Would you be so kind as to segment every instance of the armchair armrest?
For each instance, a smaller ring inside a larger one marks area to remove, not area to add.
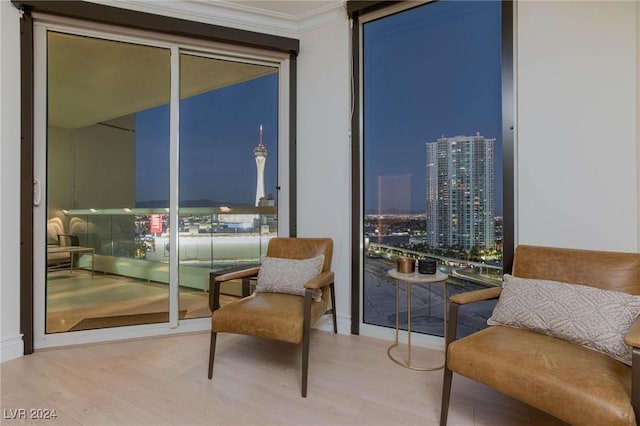
[[[223,282],[236,279],[240,279],[244,280],[258,275],[260,266],[234,271],[232,268],[229,272],[218,275],[214,272],[210,273],[209,286],[209,307],[212,313],[220,307],[220,287]],[[244,296],[244,289],[243,294]]]
[[[334,271],[326,271],[318,275],[307,282],[304,286],[307,289],[318,289],[324,287],[333,283],[334,281]]]
[[[218,283],[222,282],[236,279],[249,278],[255,276],[257,276],[260,269],[260,267],[254,267],[246,269],[227,273],[215,277],[215,281]]]
[[[305,330],[303,334],[305,339],[308,339],[310,326],[312,295],[314,289],[320,289],[328,286],[330,294],[331,306],[325,313],[332,313],[334,333],[337,334],[337,325],[336,316],[334,283],[335,275],[333,271],[324,271],[310,280],[304,285],[305,289],[304,314],[304,324]]]
[[[494,288],[490,288],[466,292],[454,295],[449,298],[450,302],[462,305],[482,301],[494,299],[498,298],[501,293],[502,287],[496,287]]]
[[[640,348],[640,316],[635,319],[635,320],[625,337],[625,342],[626,344],[635,348]]]
[[[640,316],[635,319],[635,320],[625,337],[625,343],[632,347],[632,366],[631,364],[632,371],[631,375],[632,379],[631,386],[631,401],[636,417],[640,417]]]
[[[446,334],[445,351],[448,344],[456,339],[457,333],[458,309],[460,305],[464,305],[476,302],[491,300],[496,299],[500,296],[502,288],[500,287],[494,287],[485,289],[471,291],[454,295],[449,298],[449,315]]]

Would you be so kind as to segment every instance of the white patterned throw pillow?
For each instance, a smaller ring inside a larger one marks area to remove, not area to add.
[[[269,257],[263,257],[262,262],[257,279],[256,292],[264,292],[283,293],[304,296],[305,292],[304,285],[311,279],[320,274],[324,260],[324,254],[316,257],[301,260]],[[321,301],[322,289],[314,289],[312,296],[315,301]]]
[[[490,325],[505,325],[528,329],[548,335],[574,342],[606,354],[630,366],[632,350],[624,341],[625,336],[640,311],[640,297],[621,292],[606,290],[588,286],[562,283],[554,281],[518,278],[505,274],[502,292],[492,315],[486,322]]]

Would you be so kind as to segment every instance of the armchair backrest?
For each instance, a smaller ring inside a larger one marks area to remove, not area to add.
[[[586,285],[603,289],[621,291],[636,295],[640,294],[640,253],[629,253],[546,247],[519,245],[515,253],[512,274],[517,277],[558,281],[568,283]]]
[[[267,256],[271,257],[295,259],[305,259],[314,257],[324,254],[323,272],[329,271],[331,267],[333,248],[333,241],[329,238],[297,238],[275,237],[269,240],[267,251]]]

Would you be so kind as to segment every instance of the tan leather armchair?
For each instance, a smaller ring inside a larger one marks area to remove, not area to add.
[[[330,270],[332,261],[333,243],[329,238],[283,238],[279,237],[270,239],[266,256],[278,258],[305,259],[325,255],[321,273],[306,283],[304,297],[296,295],[275,293],[256,293],[220,308],[219,300],[220,294],[220,283],[231,280],[257,277],[260,268],[256,267],[221,275],[216,277],[213,292],[213,306],[211,339],[208,378],[212,378],[217,333],[224,332],[248,335],[298,344],[302,343],[302,397],[306,397],[311,326],[324,314],[330,312],[332,316],[334,333],[337,333],[334,287],[334,273]],[[322,299],[318,302],[312,300],[313,289],[322,289]],[[327,310],[330,301],[331,309]]]
[[[446,425],[453,372],[481,382],[573,425],[636,425],[636,416],[640,411],[640,318],[639,316],[624,340],[633,348],[632,367],[599,352],[556,338],[527,330],[504,326],[492,326],[458,340],[456,334],[458,310],[473,302],[498,298],[501,291],[500,287],[453,295],[450,299],[450,311],[448,328],[440,426]],[[640,294],[640,254],[525,246],[521,245],[516,250],[512,274],[517,277],[558,281],[626,292],[635,295]]]

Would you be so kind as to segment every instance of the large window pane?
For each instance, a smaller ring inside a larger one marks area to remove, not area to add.
[[[180,305],[184,306],[194,299],[207,296],[201,290],[208,289],[209,272],[258,265],[270,238],[277,235],[277,167],[278,77],[277,68],[198,56],[191,54],[182,54],[180,64],[180,148],[179,265]],[[247,296],[251,290],[251,283],[231,282],[222,287],[223,294],[234,296]],[[187,317],[210,316],[210,311],[206,308],[186,313]]]
[[[364,323],[390,327],[395,327],[395,283],[385,275],[399,257],[436,258],[440,270],[451,274],[447,284],[450,294],[471,289],[500,285],[502,270],[502,163],[501,88],[501,2],[465,2],[444,1],[431,3],[363,24],[364,206],[364,231],[365,245],[363,303]],[[412,293],[412,330],[443,337],[442,286],[414,286]],[[483,327],[492,305],[483,305],[462,313],[459,322],[461,335]],[[406,322],[406,312],[400,312],[401,326]],[[400,306],[406,306],[406,300],[401,300]]]

